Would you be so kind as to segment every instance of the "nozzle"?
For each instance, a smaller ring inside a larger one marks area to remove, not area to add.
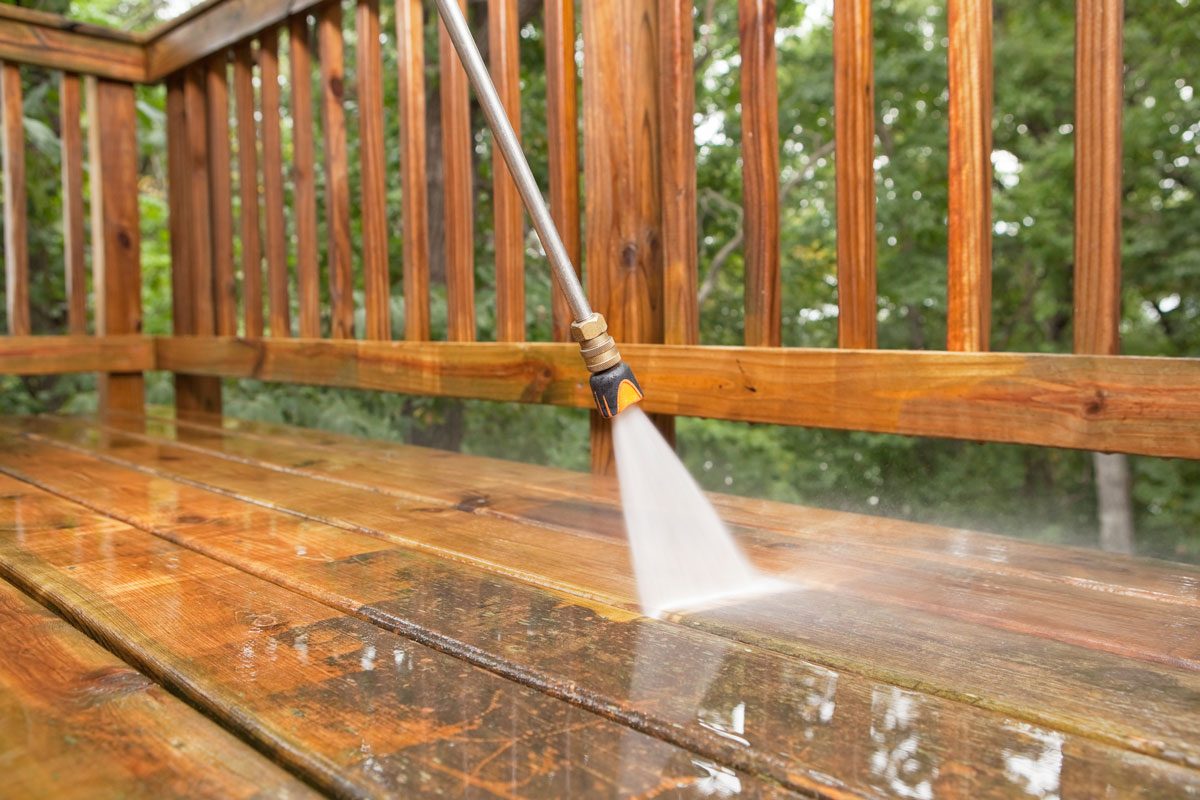
[[[597,408],[601,416],[605,418],[613,417],[630,407],[642,401],[643,393],[631,369],[623,362],[618,362],[616,366],[591,376],[590,383]]]
[[[572,338],[579,344],[585,363],[592,375],[590,383],[598,411],[604,418],[610,418],[642,400],[643,393],[631,369],[623,363],[614,340],[607,332],[607,324],[602,315],[593,312],[590,316],[571,325]]]
[[[621,363],[621,357],[611,336],[607,332],[607,324],[603,316],[594,312],[584,320],[573,322],[571,328],[571,336],[580,346],[582,356],[589,371],[595,374],[611,368]]]

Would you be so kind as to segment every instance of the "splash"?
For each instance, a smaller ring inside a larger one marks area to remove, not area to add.
[[[621,497],[642,611],[655,618],[666,612],[696,608],[720,602],[776,590],[782,584],[759,573],[744,556],[709,501],[669,445],[641,409],[635,406],[614,417],[614,440]]]

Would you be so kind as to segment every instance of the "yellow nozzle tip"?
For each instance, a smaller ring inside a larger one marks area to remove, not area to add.
[[[633,381],[627,379],[622,381],[618,388],[617,397],[617,408],[616,413],[620,413],[629,407],[642,401],[644,396]]]

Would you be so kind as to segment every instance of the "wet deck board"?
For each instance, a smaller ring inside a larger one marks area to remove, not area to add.
[[[1200,746],[1194,734],[1200,727],[1200,674],[1193,669],[1125,658],[1048,636],[984,627],[969,621],[847,592],[842,585],[810,584],[802,600],[785,598],[762,620],[739,619],[723,613],[689,615],[682,622],[720,635],[904,687],[970,703],[1044,725],[1089,736],[1191,766],[1200,765]],[[481,516],[416,494],[355,493],[344,481],[330,481],[295,469],[275,470],[199,447],[72,420],[39,419],[25,424],[30,433],[145,470],[319,521],[428,551],[630,610],[637,608],[624,544],[605,529],[585,533]],[[1178,604],[1154,604],[1129,618],[1129,635],[1151,631],[1169,650],[1196,645],[1194,611]],[[1075,602],[1135,604],[1139,599],[1060,584],[1062,590],[1082,593],[1082,599],[1054,598],[1041,609],[1047,629]],[[443,473],[425,472],[429,479],[461,484],[472,479],[443,460]],[[193,441],[226,445],[228,437],[194,436]],[[967,595],[967,607],[986,607]],[[259,445],[265,455],[278,448]],[[372,471],[360,463],[359,475]]]
[[[779,541],[866,547],[871,552],[893,553],[930,562],[980,568],[991,572],[1200,607],[1200,568],[1143,559],[1131,559],[1087,549],[1049,545],[1002,536],[853,513],[806,507],[760,499],[714,494],[710,496],[728,524],[741,528],[743,538],[767,548],[779,547]],[[619,511],[618,487],[612,478],[412,446],[278,424],[196,415],[205,419],[176,424],[200,437],[218,428],[277,445],[301,447],[306,453],[298,463],[322,463],[328,476],[341,465],[361,460],[407,481],[416,481],[422,492],[451,503],[461,503],[465,495],[460,481],[449,483],[428,479],[429,472],[449,469],[473,473],[469,490],[477,513],[508,516],[549,526],[613,531]],[[171,421],[170,409],[154,409],[152,420]],[[358,482],[374,474],[357,469],[351,476]]]
[[[1069,794],[1092,797],[1114,788],[1144,796],[1188,796],[1200,790],[1194,770],[1197,683],[1192,669],[1176,663],[1181,636],[1136,638],[1118,624],[1122,614],[1150,615],[1155,591],[1111,592],[1009,572],[997,574],[1080,595],[1110,617],[1093,648],[910,607],[900,598],[864,595],[845,574],[806,595],[819,611],[786,604],[701,614],[670,622],[648,621],[634,614],[628,567],[612,528],[609,486],[569,495],[572,474],[542,471],[537,488],[563,494],[544,499],[497,468],[517,466],[456,456],[393,445],[375,452],[364,443],[305,432],[289,443],[277,427],[225,432],[153,421],[146,437],[75,421],[5,422],[10,433],[0,441],[0,469],[102,512],[312,600],[334,613],[429,644],[538,691],[592,710],[705,758],[828,796],[874,796],[929,787],[952,796],[1023,796],[1032,779],[1021,765],[1057,763],[1060,787]],[[761,527],[741,537],[774,568],[809,557],[808,549],[771,546],[796,535]],[[919,548],[892,548],[913,569],[971,569],[971,564],[923,558]],[[1159,647],[1153,658],[1119,658],[1112,645]],[[580,578],[578,547],[598,557],[597,575]],[[1149,587],[1168,566],[1133,561]],[[1163,602],[1172,614],[1191,613],[1183,595]],[[1016,688],[987,684],[1003,674],[1016,679]],[[470,492],[487,493],[487,504],[461,502]],[[905,654],[920,637],[930,637],[933,645]],[[962,591],[987,580],[967,574]]]
[[[185,795],[200,798],[308,798],[316,793],[245,744],[192,709],[5,581],[0,580],[0,749],[0,797],[103,798],[158,798]]]
[[[887,792],[888,781],[877,765],[886,742],[850,744],[869,729],[886,730],[885,719],[899,705],[909,709],[910,721],[892,730],[893,748],[910,735],[920,737],[925,770],[913,778],[915,787],[935,773],[945,775],[937,785],[970,796],[1011,793],[1019,787],[1005,765],[1013,753],[1059,754],[1074,791],[1082,795],[1102,793],[1108,785],[1147,786],[1147,791],[1188,784],[1192,773],[1075,736],[1066,736],[959,703],[937,699],[703,634],[593,603],[582,603],[528,584],[232,499],[73,453],[4,442],[5,467],[24,479],[93,508],[108,506],[131,524],[353,614],[723,763],[770,777],[800,790],[821,791],[835,774],[847,788],[867,796]],[[969,773],[946,767],[970,763]]]
[[[773,785],[708,762],[694,754],[390,632],[264,580],[5,476],[0,479],[0,514],[19,521],[19,532],[0,538],[0,574],[102,640],[114,652],[201,707],[220,722],[328,792],[344,796],[389,796],[419,791],[421,796],[554,797],[651,795],[668,789],[701,795],[705,786],[724,781],[738,785],[745,796],[779,797],[791,794]]]

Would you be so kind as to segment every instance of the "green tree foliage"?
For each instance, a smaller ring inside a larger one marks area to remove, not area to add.
[[[679,451],[693,472],[710,489],[983,529],[1062,542],[1095,543],[1097,526],[1091,460],[1081,452],[683,419],[678,422]],[[993,348],[997,350],[1067,352],[1071,349],[1074,152],[1074,25],[1072,5],[996,0],[995,40]],[[1200,355],[1200,246],[1195,194],[1200,190],[1200,99],[1195,96],[1196,71],[1188,57],[1200,46],[1200,10],[1186,0],[1126,0],[1123,348],[1129,354]],[[946,7],[928,0],[879,0],[873,4],[876,70],[879,326],[881,348],[944,347],[947,179]],[[784,339],[789,346],[833,346],[836,342],[836,233],[831,0],[778,0]],[[226,384],[227,413],[584,469],[587,464],[587,416],[577,411],[242,382]],[[737,4],[727,0],[698,0],[696,18],[697,163],[702,336],[706,344],[737,344],[742,340],[742,187]],[[30,68],[25,76],[35,326],[40,333],[63,329],[56,76]],[[1132,459],[1139,553],[1200,561],[1200,465],[1176,460]],[[146,331],[170,331],[170,282],[162,89],[139,89]],[[492,338],[493,314],[490,140],[476,118],[476,257],[480,337]],[[536,19],[522,30],[522,128],[535,172],[545,186],[547,171],[542,37]],[[85,408],[94,403],[89,377],[0,381],[0,412]],[[38,6],[99,24],[144,27],[167,12],[161,0],[43,0]],[[399,149],[392,144],[387,153],[394,331],[403,331]],[[527,318],[532,339],[550,338],[550,284],[541,251],[532,237],[527,246]],[[347,25],[348,101],[352,197],[359,186],[353,25]],[[385,97],[395,97],[392,3],[383,5]],[[445,335],[444,286],[434,285],[434,337]],[[150,401],[171,401],[168,376],[155,375],[150,384]],[[398,142],[397,117],[386,113],[387,142]],[[436,103],[436,66],[427,71],[431,104]],[[291,159],[291,123],[284,120],[285,159]],[[433,61],[437,51],[431,25],[425,49]],[[471,4],[478,23],[483,5]]]

